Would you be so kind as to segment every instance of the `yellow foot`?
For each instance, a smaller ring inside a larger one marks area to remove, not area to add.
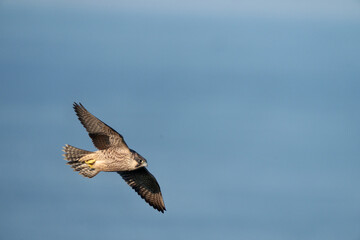
[[[93,168],[93,166],[96,161],[97,160],[92,159],[90,160],[86,160],[85,163],[91,168]]]

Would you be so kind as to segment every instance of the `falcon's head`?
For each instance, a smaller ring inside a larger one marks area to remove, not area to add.
[[[147,163],[146,159],[136,152],[137,151],[131,150],[132,154],[133,154],[133,158],[136,162],[136,169],[142,167],[147,167]]]

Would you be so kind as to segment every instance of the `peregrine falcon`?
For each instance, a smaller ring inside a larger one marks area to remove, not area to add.
[[[130,186],[151,206],[162,213],[166,210],[159,184],[153,175],[146,169],[147,165],[146,159],[132,149],[129,149],[123,138],[119,133],[87,111],[81,103],[74,103],[73,106],[78,118],[88,133],[98,151],[91,152],[67,145],[63,148],[65,159],[70,166],[81,175],[85,177],[91,178],[95,176],[100,172],[117,172],[126,182]]]

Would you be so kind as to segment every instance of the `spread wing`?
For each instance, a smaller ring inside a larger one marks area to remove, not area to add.
[[[89,134],[96,148],[100,150],[106,149],[110,147],[116,147],[128,149],[128,147],[125,142],[123,138],[120,134],[86,110],[84,106],[80,103],[74,103],[73,106],[75,111],[78,118]]]
[[[120,171],[118,172],[127,183],[130,186],[151,206],[163,213],[166,210],[159,185],[154,176],[144,167],[131,171]]]

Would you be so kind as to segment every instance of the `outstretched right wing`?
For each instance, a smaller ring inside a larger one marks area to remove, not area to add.
[[[144,166],[140,168],[133,171],[120,171],[118,172],[127,183],[130,186],[151,206],[162,213],[166,210],[165,206],[159,185],[155,178]]]
[[[122,136],[122,135],[117,132],[109,126],[97,118],[89,112],[86,109],[81,103],[74,103],[73,106],[75,111],[78,118],[89,134],[96,148],[100,150],[106,149],[110,147],[117,147],[129,150],[129,149]]]

